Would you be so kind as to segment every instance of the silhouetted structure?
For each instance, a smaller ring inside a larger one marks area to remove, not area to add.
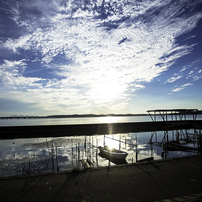
[[[193,116],[193,120],[195,121],[197,117],[198,111],[198,109],[160,109],[162,110],[156,109],[158,110],[149,110],[147,111],[149,114],[152,120],[152,121],[156,122],[157,120],[157,116],[161,116],[162,120],[167,122],[168,121],[186,121],[187,119],[187,115],[191,115]],[[168,119],[168,115],[170,116]]]

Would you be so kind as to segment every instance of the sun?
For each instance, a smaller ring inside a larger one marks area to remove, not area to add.
[[[123,94],[125,90],[125,86],[120,83],[116,80],[112,80],[110,81],[105,81],[102,83],[95,83],[89,93],[93,98],[95,100],[99,103],[102,103],[113,102],[114,100],[121,99]]]

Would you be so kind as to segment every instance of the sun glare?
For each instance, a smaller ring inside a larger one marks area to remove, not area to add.
[[[118,118],[116,117],[108,116],[106,117],[100,117],[99,120],[100,118],[100,123],[114,123],[118,121]]]
[[[105,138],[105,145],[106,145],[111,149],[115,148],[116,149],[120,148],[119,147],[119,142],[108,138]],[[109,137],[112,138],[112,136]]]

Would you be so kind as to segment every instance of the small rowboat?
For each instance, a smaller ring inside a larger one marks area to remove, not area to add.
[[[99,147],[100,151],[100,153],[106,156],[113,157],[111,158],[118,159],[125,159],[128,154],[129,153],[120,150],[114,149],[116,148],[111,149],[107,146],[103,146],[105,147]]]

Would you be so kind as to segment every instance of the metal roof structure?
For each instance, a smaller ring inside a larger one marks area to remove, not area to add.
[[[160,117],[164,120],[162,121],[178,121],[187,120],[187,115],[189,115],[193,116],[193,120],[196,120],[198,109],[159,109],[155,110],[149,110],[147,111],[149,114],[151,118],[154,122],[157,121],[157,116],[162,116]]]

